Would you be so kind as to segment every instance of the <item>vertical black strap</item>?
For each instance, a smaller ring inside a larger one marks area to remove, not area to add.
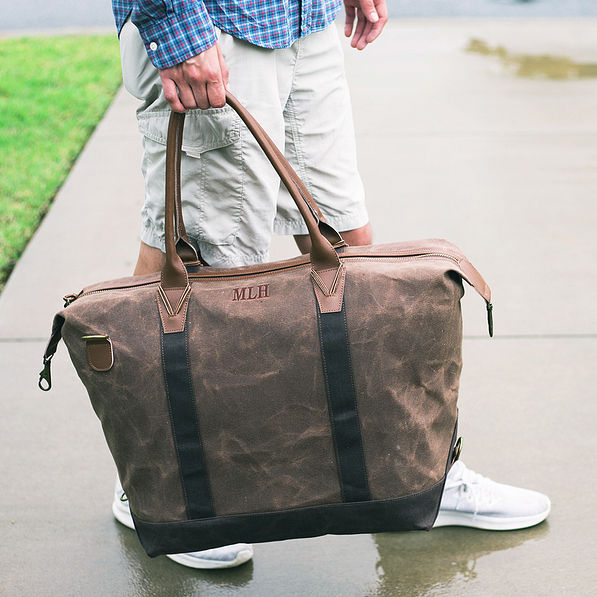
[[[198,418],[195,406],[188,351],[187,327],[182,332],[165,334],[162,328],[162,353],[165,382],[175,444],[177,452],[188,517],[194,519],[214,516],[214,511],[205,457],[202,444]]]
[[[330,415],[336,452],[339,477],[343,500],[347,502],[368,501],[370,497],[357,405],[347,328],[344,302],[341,311],[332,313],[322,313],[317,306],[323,366]]]

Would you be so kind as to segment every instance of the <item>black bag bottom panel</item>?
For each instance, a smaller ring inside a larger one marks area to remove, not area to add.
[[[281,511],[224,516],[175,522],[153,523],[133,518],[140,541],[147,554],[152,557],[165,554],[198,551],[238,543],[254,543],[313,537],[331,534],[336,535],[421,530],[429,530],[436,519],[445,481],[445,476],[440,482],[421,492],[395,499],[323,505]]]

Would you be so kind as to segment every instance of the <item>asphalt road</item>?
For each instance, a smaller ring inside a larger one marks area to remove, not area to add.
[[[416,17],[485,16],[536,17],[553,16],[558,17],[597,16],[597,3],[593,0],[388,0],[391,16]],[[104,0],[23,0],[16,2],[9,0],[0,0],[0,31],[38,29],[109,27],[113,25],[110,0]]]

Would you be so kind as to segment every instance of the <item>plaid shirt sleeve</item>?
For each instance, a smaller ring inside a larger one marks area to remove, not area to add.
[[[156,68],[162,69],[170,67],[196,55],[214,45],[217,40],[213,24],[204,4],[203,0],[139,0],[134,3],[131,20],[138,28],[145,45],[149,57]]]

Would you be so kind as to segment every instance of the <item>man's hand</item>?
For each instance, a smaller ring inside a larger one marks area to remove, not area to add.
[[[221,107],[225,105],[225,89],[228,84],[228,69],[217,41],[213,46],[197,55],[169,68],[159,70],[165,97],[173,111],[180,112],[185,112],[189,109],[197,108],[206,109],[212,107]]]
[[[359,50],[363,50],[368,44],[373,42],[381,33],[388,19],[386,0],[344,0],[346,16],[344,32],[346,37],[353,35],[351,42],[351,46]],[[357,19],[356,28],[354,25],[356,15]]]

